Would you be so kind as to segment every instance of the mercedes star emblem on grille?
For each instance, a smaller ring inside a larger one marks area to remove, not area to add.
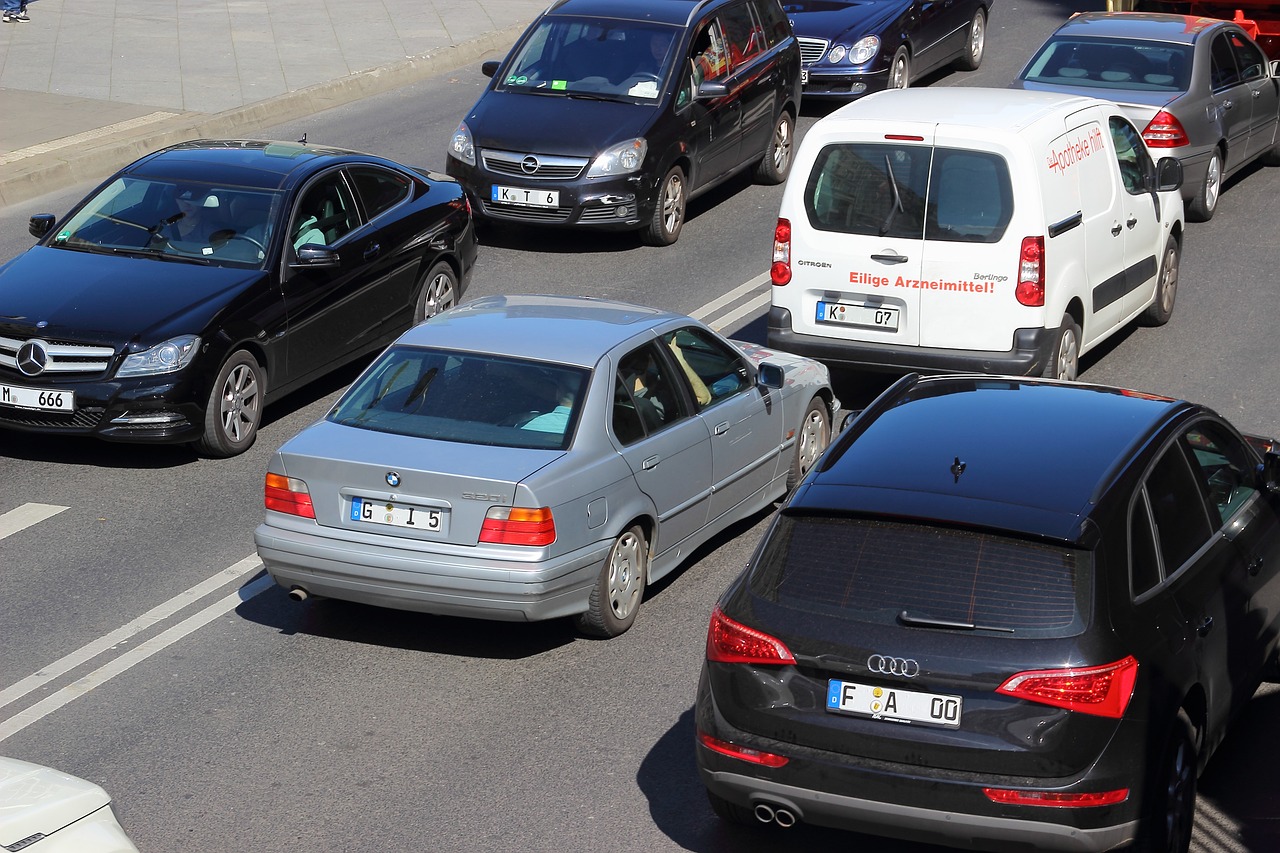
[[[18,368],[25,376],[37,376],[45,370],[49,361],[48,345],[45,341],[34,339],[24,344],[18,349],[16,359]]]

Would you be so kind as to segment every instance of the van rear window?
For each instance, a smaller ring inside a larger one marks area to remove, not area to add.
[[[994,243],[1001,239],[1013,213],[1013,197],[1007,164],[1002,157],[988,152],[891,143],[844,143],[828,145],[819,154],[806,186],[805,205],[810,225],[817,230],[871,236],[963,242]]]
[[[755,595],[797,609],[877,624],[898,624],[904,612],[914,619],[947,622],[1013,632],[1020,637],[1056,637],[1076,635],[1084,628],[1092,580],[1091,552],[995,534],[924,525],[842,517],[780,516],[753,567],[750,583]]]

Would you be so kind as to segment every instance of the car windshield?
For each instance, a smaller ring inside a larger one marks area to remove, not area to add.
[[[1182,92],[1187,90],[1191,73],[1192,45],[1150,41],[1058,37],[1048,40],[1028,65],[1022,76],[1024,81],[1060,86],[1087,88],[1161,92]]]
[[[176,261],[193,261],[205,264],[260,268],[266,263],[276,213],[282,201],[279,193],[236,186],[123,176],[112,181],[84,203],[82,207],[54,233],[46,245],[60,249],[107,252]]]
[[[673,27],[639,22],[549,16],[543,19],[518,49],[498,85],[498,89],[558,96],[599,97],[639,103],[655,103],[662,93],[679,31]]]
[[[338,402],[326,419],[335,423],[374,431],[446,441],[514,448],[566,449],[571,443],[589,373],[587,369],[483,354],[394,345],[381,355]]]

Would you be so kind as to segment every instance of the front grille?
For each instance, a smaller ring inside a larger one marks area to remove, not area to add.
[[[807,65],[812,64],[820,60],[825,53],[829,44],[828,40],[801,37],[797,37],[800,47],[802,64]]]
[[[484,150],[481,154],[484,167],[491,172],[531,180],[572,180],[579,177],[587,165],[587,158],[564,157],[549,155],[539,155],[493,150]]]
[[[102,374],[108,369],[116,351],[112,347],[94,346],[65,341],[55,341],[33,338],[22,339],[0,336],[0,366],[25,376],[18,368],[17,356],[20,349],[31,340],[39,340],[49,359],[41,374]]]
[[[80,408],[70,413],[30,411],[5,407],[0,407],[0,424],[31,428],[64,429],[78,431],[88,431],[94,429],[100,421],[105,410],[101,408]]]
[[[566,207],[545,208],[529,207],[491,202],[486,200],[481,200],[481,207],[484,215],[496,218],[521,221],[552,223],[567,221],[572,213],[572,208]]]

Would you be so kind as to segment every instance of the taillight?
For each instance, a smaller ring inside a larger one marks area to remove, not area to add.
[[[1122,717],[1132,695],[1139,665],[1135,657],[1130,656],[1108,665],[1077,669],[1040,670],[1020,673],[1006,680],[995,692],[1030,701],[1093,715],[1114,718]]]
[[[480,531],[479,542],[529,546],[544,546],[553,543],[557,537],[551,508],[492,507],[487,513]]]
[[[789,220],[783,218],[779,218],[775,227],[774,247],[771,268],[771,278],[774,285],[782,286],[789,283],[792,276],[790,263],[791,259],[791,226]]]
[[[983,793],[994,802],[1004,804],[1064,808],[1076,808],[1106,806],[1123,802],[1129,798],[1129,788],[1100,792],[1068,793],[1048,792],[1044,791],[984,788]]]
[[[1162,110],[1155,115],[1143,131],[1142,135],[1149,148],[1169,148],[1189,145],[1189,139],[1183,127],[1177,118],[1169,112]]]
[[[795,664],[795,659],[782,642],[764,633],[740,624],[728,617],[716,605],[712,614],[707,637],[706,656],[709,661],[740,664]]]
[[[266,509],[297,516],[315,519],[314,507],[306,483],[302,480],[268,472],[265,479],[264,501]]]
[[[726,756],[759,765],[770,767],[781,767],[790,761],[787,757],[742,746],[718,739],[702,732],[698,732],[698,737],[703,746],[713,751]]]
[[[1044,305],[1045,290],[1044,251],[1044,237],[1024,237],[1021,244],[1017,284],[1015,292],[1018,303],[1031,307],[1039,307]]]

